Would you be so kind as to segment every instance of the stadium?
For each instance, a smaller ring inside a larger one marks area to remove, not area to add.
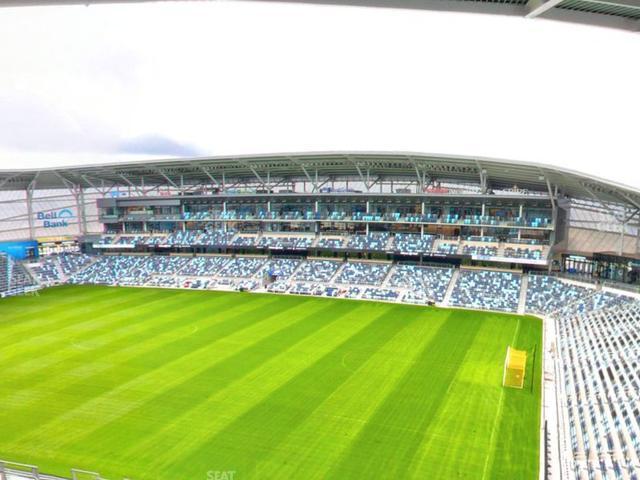
[[[4,343],[0,451],[0,479],[344,478],[635,479],[640,471],[639,327],[640,319],[640,190],[563,168],[515,161],[403,152],[349,152],[344,151],[157,160],[45,169],[0,170],[0,333]]]

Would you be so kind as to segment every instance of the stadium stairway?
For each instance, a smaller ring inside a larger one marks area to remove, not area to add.
[[[233,243],[233,242],[239,234],[240,233],[236,232],[227,240],[229,244]],[[227,233],[227,230],[225,226],[224,232]]]
[[[393,235],[389,235],[389,237],[387,241],[386,248],[387,251],[391,251],[394,249],[395,241],[395,236]]]
[[[380,286],[382,288],[390,288],[392,287],[387,286],[394,273],[396,267],[394,263],[388,271]]]
[[[59,261],[56,261],[55,264],[56,269],[58,273],[59,277],[64,284],[68,281],[68,277],[65,273]],[[93,261],[89,264],[89,265],[93,263]]]
[[[446,307],[450,305],[450,300],[456,284],[459,276],[460,270],[455,268],[452,275],[444,297],[441,305]]]
[[[336,271],[328,283],[330,282],[332,283],[337,279],[339,278],[343,270],[348,267],[349,263],[347,261],[343,261],[342,264]]]
[[[288,280],[292,280],[300,269],[302,268],[305,262],[305,260],[301,260],[295,268],[291,273],[291,275],[286,279]],[[317,239],[313,241],[317,241]]]
[[[20,272],[21,272],[30,280],[33,285],[39,285],[40,283],[37,276],[29,267],[28,269],[26,262],[24,263],[17,263],[16,261],[14,268],[18,268]]]
[[[524,314],[525,312],[527,295],[528,285],[528,281],[529,279],[528,274],[522,274],[521,279],[521,289],[520,293],[518,306],[517,311],[518,314]]]

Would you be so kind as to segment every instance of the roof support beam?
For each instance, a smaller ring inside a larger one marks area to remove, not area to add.
[[[104,194],[99,187],[98,187],[85,175],[81,175],[82,180],[86,183],[92,188],[102,194]]]
[[[629,214],[624,220],[624,223],[627,223],[635,217],[640,211],[640,209],[636,209]]]
[[[179,186],[168,176],[161,170],[157,170],[160,175],[171,185],[175,188],[179,190],[181,190]]]
[[[563,0],[529,0],[526,5],[526,12],[527,10],[526,18],[533,18],[537,17],[541,15],[560,4]]]
[[[303,173],[312,186],[312,192],[316,192],[317,190],[317,169],[316,172],[316,178],[315,182],[314,180],[310,175],[308,171],[303,163],[297,159],[293,158],[289,158],[291,162],[292,162],[298,165],[301,169]]]
[[[487,174],[486,168],[485,170],[477,159],[475,162],[477,166],[479,175],[481,191],[482,194],[486,194],[486,193],[488,189]]]
[[[350,156],[347,156],[348,161],[353,165],[357,172],[360,179],[364,185],[367,192],[370,192],[371,188],[374,185],[370,181],[370,169],[367,165],[366,177],[364,174],[360,166],[357,161]]]
[[[620,193],[620,197],[621,196],[635,207],[639,209],[640,209],[640,203],[634,200],[628,195],[624,193]]]
[[[416,173],[418,187],[420,192],[424,192],[428,179],[430,182],[430,178],[427,175],[426,171],[423,169],[421,170],[418,166],[418,164],[414,158],[408,157],[413,166]]]
[[[212,176],[208,170],[203,167],[199,167],[200,170],[218,187],[220,187],[220,183],[216,180],[216,178]]]
[[[254,167],[250,164],[246,162],[242,161],[241,163],[247,167],[253,174],[263,186],[266,186],[267,184]],[[267,174],[269,173],[268,171]]]
[[[0,188],[4,186],[6,184],[11,180],[22,175],[19,173],[12,175],[0,181]]]
[[[617,212],[607,203],[600,198],[592,189],[585,185],[581,183],[582,188],[590,194],[604,209],[608,211],[608,212],[615,220],[619,222],[624,223],[624,216],[626,212],[626,206],[622,213],[621,212]]]
[[[131,182],[127,177],[122,174],[117,175],[124,180],[124,181],[129,187],[134,189],[137,193],[141,193],[138,186]]]
[[[33,193],[36,187],[38,178],[40,174],[40,171],[37,171],[32,180],[28,186],[26,192],[27,211],[28,217],[28,225],[30,238],[31,240],[35,239],[35,231],[33,205]]]

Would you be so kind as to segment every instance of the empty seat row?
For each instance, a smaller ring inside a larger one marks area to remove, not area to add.
[[[451,304],[455,306],[515,312],[518,306],[521,288],[521,275],[509,272],[478,270],[461,270],[451,296]]]
[[[453,272],[453,268],[446,268],[426,267],[414,265],[396,265],[389,280],[389,285],[393,287],[410,290],[414,295],[409,297],[422,299],[426,301],[442,302],[452,277]]]
[[[381,285],[390,268],[390,264],[352,262],[354,263],[345,263],[334,282],[340,284],[375,285]]]

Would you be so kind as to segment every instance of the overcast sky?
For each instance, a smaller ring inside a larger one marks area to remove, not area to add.
[[[547,163],[568,167],[640,187],[640,33],[521,18],[364,8],[231,2],[187,2],[125,5],[0,9],[0,168],[65,165],[145,158],[327,150],[393,150],[485,156]]]

